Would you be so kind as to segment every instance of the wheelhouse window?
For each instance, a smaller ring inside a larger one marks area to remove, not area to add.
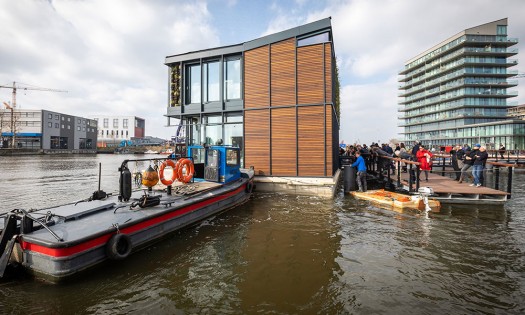
[[[205,149],[203,148],[192,148],[191,151],[190,155],[193,159],[193,162],[196,163],[205,163]]]
[[[201,101],[201,67],[199,63],[194,65],[186,65],[185,88],[185,104],[200,103]]]
[[[218,61],[214,61],[212,62],[208,62],[203,64],[203,83],[204,87],[203,92],[203,102],[215,102],[220,100],[220,75],[219,71],[220,67]]]
[[[240,164],[240,159],[239,152],[238,150],[228,149],[226,151],[226,164],[229,166],[239,166]]]
[[[241,97],[241,61],[240,57],[226,59],[224,63],[224,96],[225,100],[240,99]]]

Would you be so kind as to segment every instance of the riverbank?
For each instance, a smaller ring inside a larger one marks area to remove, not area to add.
[[[76,150],[56,149],[51,150],[41,149],[28,149],[20,148],[22,149],[15,148],[17,149],[0,149],[0,156],[15,156],[36,155],[59,154],[96,154],[98,150],[90,149],[80,149]]]
[[[93,149],[78,149],[74,150],[62,149],[37,149],[15,148],[0,149],[0,156],[17,156],[36,155],[59,154],[110,154],[119,153],[140,154],[144,154],[147,150],[151,150],[160,151],[159,147],[147,146],[149,147],[108,147]]]

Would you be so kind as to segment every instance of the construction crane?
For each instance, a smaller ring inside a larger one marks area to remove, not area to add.
[[[4,106],[11,111],[11,130],[12,134],[11,147],[15,149],[16,137],[16,124],[14,112],[16,109],[16,96],[17,90],[34,90],[38,91],[61,92],[68,92],[64,90],[53,89],[34,86],[27,84],[22,84],[27,86],[20,86],[20,83],[13,82],[12,86],[4,85],[0,85],[0,88],[5,88],[12,89],[12,101],[11,106],[5,102],[3,102]],[[1,138],[1,133],[0,136]]]
[[[12,86],[4,85],[0,85],[0,88],[5,88],[12,89],[12,100],[11,107],[16,110],[16,96],[17,90],[35,90],[39,91],[60,92],[68,92],[65,90],[61,90],[55,89],[45,88],[34,86],[32,86],[28,84],[19,83],[13,82]],[[20,86],[20,84],[26,85],[28,86]]]

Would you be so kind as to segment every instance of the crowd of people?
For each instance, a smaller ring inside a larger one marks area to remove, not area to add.
[[[424,178],[428,183],[429,177],[429,173],[432,168],[432,162],[433,152],[416,140],[410,150],[406,147],[404,143],[397,143],[393,146],[386,143],[381,144],[373,143],[369,146],[359,144],[349,145],[344,149],[340,148],[340,155],[344,156],[351,157],[353,162],[351,166],[357,168],[357,179],[359,191],[366,191],[366,175],[369,158],[375,156],[385,156],[401,158],[403,160],[419,162],[419,175],[424,174]],[[467,144],[462,145],[457,145],[450,151],[451,159],[451,163],[454,170],[454,179],[460,183],[471,180],[470,186],[477,187],[481,187],[483,183],[483,172],[487,160],[489,156],[485,147],[475,143],[472,148]],[[395,168],[395,164],[389,159],[379,159],[381,169]],[[502,157],[505,152],[505,147],[501,145],[499,151]],[[401,163],[402,172],[408,172],[405,163]]]

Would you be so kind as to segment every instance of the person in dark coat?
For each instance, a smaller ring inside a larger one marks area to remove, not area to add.
[[[480,144],[476,144],[473,146],[473,150],[469,150],[465,151],[464,164],[463,168],[461,170],[461,176],[459,182],[460,184],[464,179],[465,181],[467,176],[472,178],[473,180],[473,175],[469,174],[470,172],[468,171],[473,165],[475,158],[475,156],[479,150],[480,146]]]
[[[488,153],[486,152],[486,148],[482,146],[476,151],[478,152],[474,155],[473,170],[474,182],[469,186],[473,186],[478,187],[482,186],[481,182],[482,180],[482,175],[485,165],[486,162],[488,158]]]
[[[451,157],[451,164],[454,171],[455,179],[457,181],[459,181],[461,168],[459,168],[457,156],[458,147],[456,146],[449,152]]]
[[[456,151],[455,155],[458,166],[458,168],[456,180],[460,181],[459,180],[461,176],[461,169],[463,168],[464,164],[464,159],[465,153],[463,149],[459,144],[457,147],[456,145]]]
[[[501,159],[504,159],[504,155],[506,151],[506,150],[505,146],[502,144],[500,144],[500,147],[498,151],[501,157]]]
[[[416,158],[417,152],[419,151],[419,147],[420,145],[419,141],[415,141],[411,153],[414,158]]]

